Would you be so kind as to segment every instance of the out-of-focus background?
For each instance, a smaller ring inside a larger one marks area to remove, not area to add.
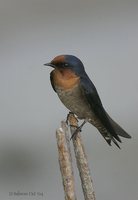
[[[97,199],[111,200],[122,199],[128,200],[131,199],[136,200],[138,196],[138,85],[138,0],[88,0],[84,1],[80,0],[55,0],[1,0],[0,3],[0,199],[21,199],[25,200],[30,199],[64,199],[64,195],[63,191],[58,162],[58,157],[56,145],[55,131],[60,125],[60,121],[66,118],[67,110],[61,103],[52,89],[49,80],[49,74],[51,69],[43,66],[44,63],[51,61],[56,55],[63,54],[72,54],[78,56],[83,62],[87,72],[96,86],[105,108],[112,117],[132,136],[132,140],[122,139],[121,150],[114,146],[109,147],[95,128],[88,124],[83,129],[82,135],[88,157]],[[78,174],[75,169],[76,179],[76,187],[78,199],[83,199]],[[27,196],[28,192],[35,192]],[[19,193],[26,193],[23,195]]]

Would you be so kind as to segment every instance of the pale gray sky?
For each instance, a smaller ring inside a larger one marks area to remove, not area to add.
[[[84,64],[87,72],[96,86],[104,106],[113,118],[132,136],[131,140],[123,139],[122,150],[119,150],[115,147],[109,147],[95,128],[88,124],[83,129],[82,135],[88,156],[96,193],[97,199],[111,200],[122,199],[131,199],[136,200],[138,196],[138,161],[137,157],[138,135],[138,80],[137,76],[138,72],[138,0],[95,0],[69,0],[23,0],[1,0],[0,5],[0,111],[0,176],[3,176],[0,182],[1,189],[6,188],[0,193],[1,199],[16,199],[16,197],[9,197],[7,192],[20,190],[22,192],[33,191],[44,192],[44,199],[64,199],[64,195],[62,187],[58,163],[55,134],[55,130],[60,126],[60,121],[66,118],[67,110],[61,103],[52,89],[50,84],[49,77],[50,69],[43,66],[44,63],[48,62],[57,55],[62,54],[72,54],[78,56]],[[83,199],[82,196],[78,176],[76,180],[78,199]],[[30,175],[28,184],[28,174]],[[22,197],[26,200],[28,197]],[[28,163],[23,167],[24,163]]]

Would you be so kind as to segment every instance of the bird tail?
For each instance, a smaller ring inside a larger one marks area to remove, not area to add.
[[[106,128],[102,127],[98,127],[98,129],[101,134],[109,145],[111,146],[111,142],[113,142],[120,150],[120,147],[118,143],[119,141],[121,143],[122,142],[120,138],[116,135],[117,136],[113,136]]]
[[[93,123],[91,120],[90,124],[91,122],[99,131],[109,145],[111,146],[111,140],[119,149],[120,147],[118,143],[119,141],[121,144],[121,140],[119,136],[127,138],[131,138],[131,136],[122,129],[116,122],[112,120],[110,116],[106,113],[107,116],[110,124],[112,128],[110,131],[104,126],[99,122],[97,123]]]
[[[125,138],[131,138],[131,136],[122,128],[109,116],[106,112],[106,114],[111,124],[117,135],[118,135]]]

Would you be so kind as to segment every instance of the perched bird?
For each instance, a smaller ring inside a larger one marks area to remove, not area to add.
[[[88,76],[85,71],[84,66],[80,59],[72,55],[60,55],[56,57],[49,63],[43,64],[54,68],[50,75],[51,84],[54,90],[58,95],[62,103],[73,113],[80,119],[85,119],[81,127],[87,122],[88,122],[95,126],[99,131],[110,146],[112,141],[120,148],[117,142],[121,142],[120,136],[127,138],[131,138],[131,136],[122,129],[108,114],[105,110],[100,99],[96,89],[94,85]]]

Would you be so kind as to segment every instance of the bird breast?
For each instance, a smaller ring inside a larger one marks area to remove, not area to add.
[[[93,114],[89,104],[86,99],[84,95],[82,93],[80,86],[80,77],[78,77],[75,73],[68,69],[66,70],[60,71],[56,69],[52,71],[52,75],[54,84],[54,87],[62,103],[72,112],[78,116],[78,118],[83,119],[85,119],[92,118],[94,114]]]
[[[65,90],[59,87],[56,88],[57,93],[60,99],[65,106],[72,112],[78,116],[78,118],[82,119],[91,118],[92,116],[92,112],[91,112],[89,104],[88,104],[83,96],[82,97],[81,91],[79,87],[79,85],[74,86],[72,89]]]

